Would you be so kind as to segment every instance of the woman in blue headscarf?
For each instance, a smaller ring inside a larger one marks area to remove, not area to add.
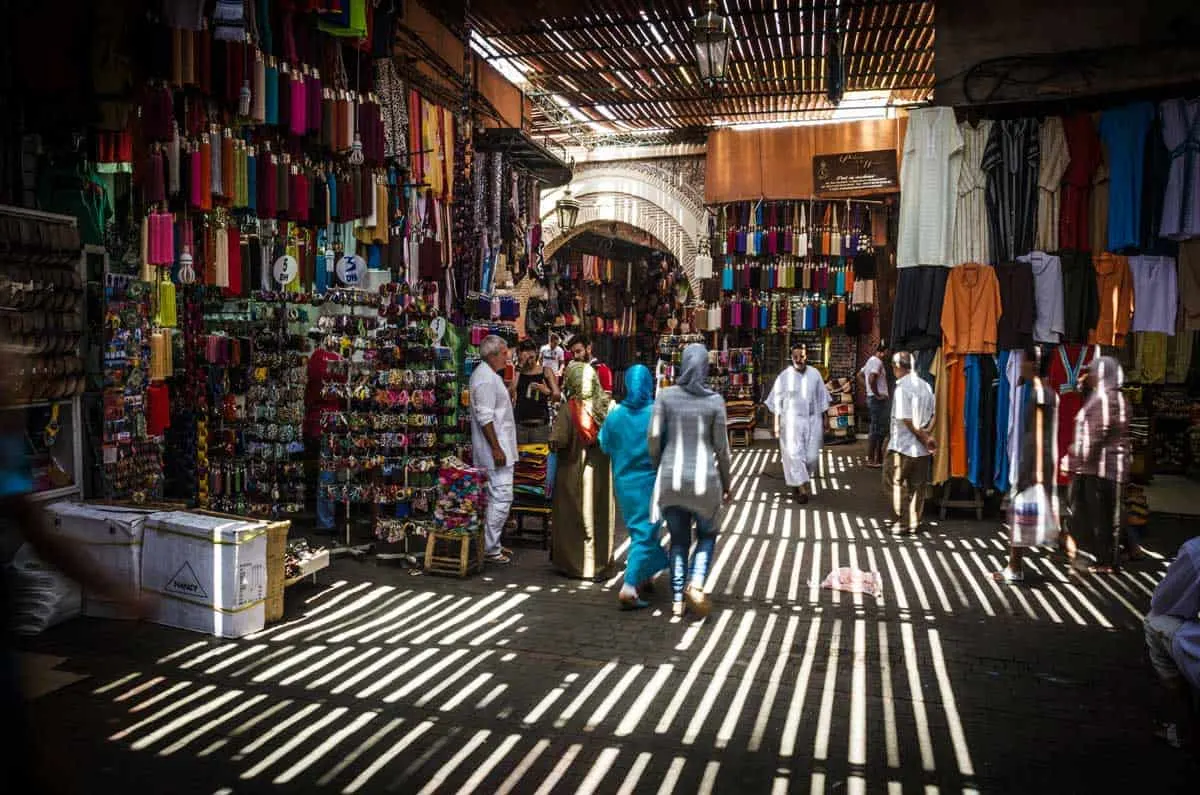
[[[650,506],[657,470],[650,456],[647,440],[649,426],[653,411],[653,376],[644,365],[633,365],[625,374],[626,398],[609,412],[599,434],[600,447],[611,458],[617,502],[629,534],[629,549],[624,583],[619,596],[622,609],[636,609],[648,606],[638,589],[644,590],[654,576],[667,567],[667,559],[658,539],[657,524],[650,520]]]

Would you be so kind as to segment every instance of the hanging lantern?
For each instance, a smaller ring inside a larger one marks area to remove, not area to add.
[[[706,13],[696,18],[694,25],[694,43],[699,73],[703,83],[709,87],[725,81],[731,37],[729,21],[717,12],[717,0],[708,0]]]
[[[569,186],[565,190],[564,196],[556,202],[556,210],[560,232],[568,232],[574,227],[577,220],[580,208],[580,203],[572,197]]]

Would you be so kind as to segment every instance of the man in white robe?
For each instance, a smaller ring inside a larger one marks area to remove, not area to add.
[[[792,365],[779,374],[766,400],[766,406],[775,416],[775,432],[780,444],[785,479],[788,486],[793,488],[796,501],[802,504],[807,503],[811,489],[811,479],[818,469],[821,448],[823,444],[826,413],[830,403],[829,395],[820,373],[815,368],[807,366],[807,352],[804,344],[795,344],[791,351]]]

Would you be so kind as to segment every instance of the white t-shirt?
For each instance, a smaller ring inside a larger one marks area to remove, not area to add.
[[[897,381],[893,400],[890,438],[888,449],[910,457],[918,457],[930,455],[930,451],[908,428],[903,420],[910,420],[915,428],[926,428],[933,419],[935,406],[934,394],[928,383],[917,374],[911,372]]]
[[[563,348],[559,346],[552,347],[547,344],[542,346],[539,353],[543,368],[550,367],[556,375],[561,372],[565,356]]]
[[[886,374],[883,362],[878,356],[871,356],[859,372],[864,376],[868,397],[888,398],[888,386]],[[877,393],[872,383],[873,379],[880,387]]]

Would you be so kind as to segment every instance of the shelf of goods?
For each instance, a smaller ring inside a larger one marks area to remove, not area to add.
[[[323,412],[320,452],[321,496],[348,506],[370,506],[374,537],[385,544],[406,543],[410,535],[424,536],[437,527],[438,471],[444,458],[460,453],[467,445],[456,365],[459,333],[427,306],[423,298],[398,285],[386,284],[377,292],[349,289],[329,292],[320,322],[326,348],[339,356],[328,364],[330,374],[322,388],[322,397],[342,403],[340,410]]]
[[[81,495],[84,478],[83,449],[83,421],[80,400],[86,382],[80,345],[85,329],[83,248],[75,218],[0,205],[0,321],[0,335],[5,349],[4,378],[8,393],[0,405],[0,411],[25,411],[25,444],[32,466],[34,499],[46,501]]]

